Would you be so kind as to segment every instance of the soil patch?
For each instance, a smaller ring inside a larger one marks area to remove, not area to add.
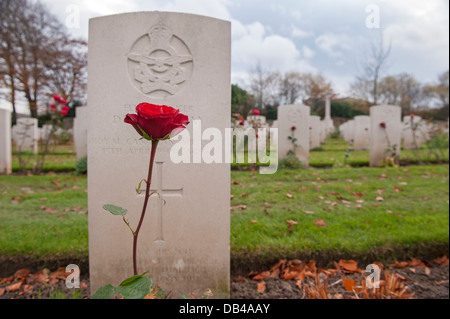
[[[245,277],[239,276],[233,278],[231,285],[231,299],[308,299],[307,287],[314,291],[318,291],[318,278],[321,278],[321,287],[326,286],[326,292],[325,294],[327,299],[356,299],[360,298],[364,295],[358,291],[363,290],[361,285],[367,275],[360,272],[350,273],[343,271],[332,272],[330,276],[322,275],[317,278],[312,275],[308,275],[301,280],[295,278],[286,280],[276,276],[271,276],[271,272],[266,271],[261,273],[252,272]],[[389,299],[398,296],[405,298],[420,299],[449,299],[449,267],[448,262],[441,265],[434,263],[424,262],[423,264],[417,263],[419,267],[410,265],[402,268],[389,267],[381,271],[381,282],[385,281],[387,272],[398,281],[397,286],[396,294],[383,294],[385,299]],[[350,281],[355,284],[347,286]],[[257,280],[250,279],[255,277]]]

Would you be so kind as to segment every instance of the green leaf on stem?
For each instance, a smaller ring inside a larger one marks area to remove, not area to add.
[[[108,284],[98,289],[97,291],[94,295],[89,298],[91,299],[110,299],[116,291],[115,292],[115,287],[110,284]]]
[[[143,277],[143,274],[138,276],[134,276],[128,279],[123,282],[114,290],[126,299],[143,299],[146,295],[150,293],[153,282],[149,277]]]
[[[117,206],[108,204],[110,205],[104,205],[103,208],[104,209],[110,212],[111,214],[116,215],[120,215],[124,216],[128,212],[127,210]]]

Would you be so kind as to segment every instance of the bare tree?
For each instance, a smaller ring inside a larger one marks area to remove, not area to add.
[[[356,82],[351,86],[356,96],[369,100],[370,99],[373,104],[378,104],[379,94],[379,81],[387,66],[387,62],[391,51],[391,42],[386,49],[382,34],[378,43],[372,42],[370,52],[366,56],[365,61],[362,66],[362,74],[356,77]]]
[[[78,47],[81,43],[70,38],[61,23],[41,3],[28,0],[1,0],[0,15],[1,23],[0,42],[1,46],[0,57],[1,67],[4,83],[9,89],[11,103],[15,112],[15,99],[17,93],[22,93],[28,103],[32,117],[37,117],[39,104],[48,94],[59,94],[67,99],[74,93],[81,84],[84,76],[86,61]],[[69,81],[72,85],[67,85]]]
[[[250,90],[252,94],[255,98],[256,106],[257,108],[264,109],[266,105],[274,104],[278,95],[278,90],[280,75],[278,72],[269,72],[264,70],[259,62],[258,62],[255,67],[250,73]]]

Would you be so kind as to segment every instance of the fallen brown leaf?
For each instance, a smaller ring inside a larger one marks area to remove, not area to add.
[[[5,288],[0,288],[0,296],[3,296],[6,290]]]
[[[20,269],[15,272],[14,277],[20,279],[26,279],[30,274],[30,270],[26,268],[22,268],[24,269]]]
[[[293,226],[298,225],[298,222],[293,220],[289,220],[285,222],[289,225],[295,225]]]
[[[348,279],[344,277],[342,277],[343,281],[343,287],[348,291],[353,292],[353,289],[356,285],[355,281],[352,279]]]
[[[314,221],[314,225],[318,227],[325,227],[327,226],[326,222],[322,219],[318,219]]]
[[[230,206],[230,210],[244,210],[248,207],[245,205],[239,205],[231,207]]]
[[[20,290],[20,289],[22,285],[22,283],[20,280],[20,282],[10,285],[6,287],[6,292],[18,292],[16,291]]]
[[[266,283],[267,282],[263,281],[257,284],[257,292],[260,293],[264,293],[266,289]]]
[[[287,192],[286,196],[291,199],[293,198],[293,195],[292,195],[288,193]]]
[[[343,260],[341,259],[338,263],[338,265],[342,268],[344,272],[351,273],[359,272],[362,271],[358,268],[358,264],[356,261],[352,260]]]
[[[390,264],[389,267],[394,268],[398,268],[402,269],[407,267],[409,264],[409,262],[401,262],[395,261],[394,264]]]
[[[304,213],[310,215],[314,214],[314,211],[303,211]]]
[[[445,266],[449,264],[449,258],[446,256],[442,256],[444,257],[438,258],[433,260],[433,262],[441,266]]]
[[[430,276],[431,272],[431,270],[427,267],[425,267],[425,274],[428,276]]]

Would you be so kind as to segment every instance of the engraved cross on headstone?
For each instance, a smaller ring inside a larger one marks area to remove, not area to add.
[[[154,195],[157,200],[157,224],[158,234],[155,242],[164,242],[163,227],[163,207],[165,203],[166,198],[171,197],[183,197],[183,188],[171,189],[165,189],[163,186],[163,162],[155,162],[153,177],[151,183],[151,187],[150,192],[157,192]],[[145,186],[143,190],[141,188],[140,193],[142,197],[145,193]]]

